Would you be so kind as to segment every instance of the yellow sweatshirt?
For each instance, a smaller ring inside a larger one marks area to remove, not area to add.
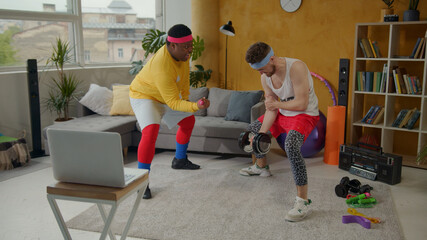
[[[191,102],[188,101],[189,93],[189,60],[184,62],[175,60],[168,51],[165,43],[165,45],[157,51],[137,75],[131,83],[129,96],[132,98],[141,99],[151,99],[167,105],[172,109],[177,111],[192,112],[199,110],[197,103]]]

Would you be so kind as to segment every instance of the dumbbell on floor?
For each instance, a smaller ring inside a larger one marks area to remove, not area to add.
[[[238,141],[239,145],[240,148],[246,152],[251,153],[253,152],[257,154],[265,154],[269,152],[271,145],[271,139],[269,135],[265,133],[255,133],[255,134],[249,131],[240,134]],[[250,141],[251,138],[253,138],[252,143],[252,145]]]
[[[351,180],[346,176],[341,179],[340,184],[336,185],[335,190],[336,195],[345,199],[348,194],[349,191],[357,194],[370,193],[370,192],[373,188],[367,184],[362,186],[361,185],[360,181],[356,179]]]

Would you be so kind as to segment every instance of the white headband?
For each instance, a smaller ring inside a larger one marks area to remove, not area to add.
[[[272,56],[274,56],[274,53],[272,48],[270,46],[270,51],[264,59],[259,62],[255,63],[249,63],[250,66],[254,69],[258,69],[264,67],[269,61]]]

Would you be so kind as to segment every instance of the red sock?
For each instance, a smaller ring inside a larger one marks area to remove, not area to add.
[[[190,116],[185,118],[178,123],[179,128],[176,135],[176,139],[177,143],[182,144],[186,144],[189,142],[195,122],[195,118],[194,115],[192,115]]]
[[[146,169],[150,170],[151,164],[152,161],[155,153],[155,145],[157,138],[160,125],[158,124],[152,124],[147,126],[142,130],[141,135],[141,139],[138,148],[137,154],[138,164],[138,168]]]

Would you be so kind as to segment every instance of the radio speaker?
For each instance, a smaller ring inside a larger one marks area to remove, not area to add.
[[[349,79],[349,59],[340,59],[339,68],[339,79],[338,98],[338,105],[343,106],[347,106],[348,104],[348,99]]]
[[[340,146],[339,159],[339,168],[345,170],[349,171],[352,164],[352,153],[351,149],[347,148],[347,146],[346,145],[342,145]]]
[[[39,91],[38,80],[37,63],[36,59],[27,59],[27,77],[28,85],[29,101],[30,111],[32,139],[33,150],[30,154],[32,158],[44,156],[44,152],[41,145],[41,131],[40,108]]]

